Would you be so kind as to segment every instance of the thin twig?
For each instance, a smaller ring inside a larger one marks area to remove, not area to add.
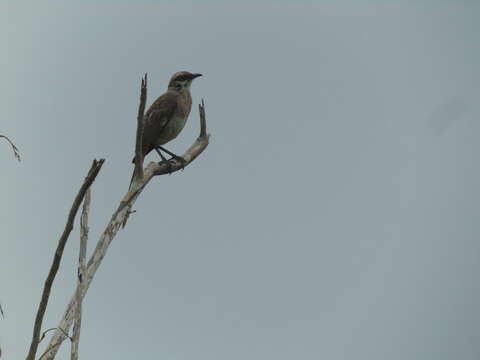
[[[200,137],[206,137],[208,136],[206,130],[206,122],[205,107],[204,100],[202,97],[202,101],[201,104],[197,105],[199,106],[200,122]]]
[[[35,360],[37,350],[40,337],[41,326],[48,302],[51,289],[54,279],[58,270],[65,246],[70,233],[73,228],[73,223],[77,212],[87,190],[93,182],[98,174],[104,162],[104,158],[98,161],[93,159],[92,165],[76,197],[70,210],[65,228],[59,240],[52,264],[49,273],[45,282],[40,303],[39,304],[35,321],[34,326],[31,345],[26,360]]]
[[[3,319],[4,319],[4,315],[3,310],[1,304],[0,305],[0,312]],[[0,347],[0,359],[2,354],[1,346]]]
[[[136,141],[135,152],[135,166],[134,173],[132,181],[134,182],[138,179],[143,179],[144,174],[143,171],[143,153],[142,149],[143,145],[142,139],[143,137],[144,119],[144,115],[146,103],[147,95],[147,75],[146,73],[143,79],[142,77],[141,86],[140,101],[138,110],[137,121]]]
[[[82,291],[86,269],[86,260],[85,262],[88,236],[89,227],[88,229],[88,215],[90,206],[91,192],[90,187],[86,192],[83,204],[82,213],[80,219],[80,248],[79,253],[78,276],[76,294],[76,300],[77,306],[75,314],[75,320],[73,330],[71,349],[71,360],[78,360],[78,352],[80,335],[82,316]]]
[[[131,209],[141,192],[150,181],[157,175],[169,174],[169,169],[173,172],[182,169],[183,165],[172,160],[170,169],[168,165],[164,162],[160,163],[151,162],[144,170],[144,177],[137,181],[134,181],[127,193],[123,198],[110,220],[100,238],[93,253],[88,262],[87,268],[87,272],[82,289],[82,298],[84,297],[98,268],[102,260],[105,256],[109,246],[118,232],[121,226],[126,220],[131,211]],[[202,100],[200,115],[200,133],[198,137],[186,152],[182,156],[186,161],[185,166],[189,164],[201,154],[209,144],[209,135],[206,131],[205,107]],[[69,329],[72,324],[76,306],[76,296],[74,295],[69,303],[59,324],[59,328],[65,329]],[[66,337],[62,332],[56,331],[50,340],[50,344],[56,344],[63,341]],[[53,360],[59,348],[54,346],[46,356],[45,360]]]
[[[20,154],[18,149],[15,145],[7,136],[1,135],[0,134],[0,138],[3,138],[7,140],[10,144],[14,153],[15,158],[19,161],[21,161]]]
[[[53,330],[59,330],[67,337],[71,340],[71,338],[63,329],[59,328],[50,328],[46,330],[42,333],[39,343],[40,342],[43,340],[47,333]]]

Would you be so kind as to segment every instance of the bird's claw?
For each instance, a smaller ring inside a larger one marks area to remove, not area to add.
[[[163,160],[158,163],[159,165],[166,164],[168,170],[167,171],[169,175],[172,173],[172,164],[170,160]]]
[[[181,166],[182,172],[184,169],[186,164],[186,160],[182,157],[180,156],[176,156],[171,159],[173,159],[179,162]]]
[[[176,161],[181,164],[180,165],[182,170],[183,171],[187,162],[186,161],[183,157],[177,156],[175,156],[168,160],[163,160],[157,164],[162,165],[162,163],[166,163],[168,169],[168,173],[171,174],[173,169],[172,164],[172,160]]]

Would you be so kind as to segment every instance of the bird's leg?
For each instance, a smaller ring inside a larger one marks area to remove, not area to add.
[[[163,161],[165,161],[166,163],[167,160],[163,155],[160,150],[156,147],[157,148],[154,148],[157,153],[158,153],[162,160]]]
[[[180,162],[183,170],[186,163],[185,159],[184,158],[173,153],[161,146],[158,146],[159,150],[160,149],[171,156],[172,156],[172,159],[174,159]]]
[[[170,161],[165,158],[161,152],[159,148],[155,147],[155,151],[158,153],[162,160],[161,162],[165,162],[167,164],[168,168],[168,172],[170,175],[172,171],[172,167]]]

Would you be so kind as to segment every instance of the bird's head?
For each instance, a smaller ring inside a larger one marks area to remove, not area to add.
[[[182,71],[174,74],[171,78],[168,87],[169,89],[184,90],[184,89],[189,90],[192,82],[195,78],[202,76],[202,74],[196,73],[191,73],[186,71]]]

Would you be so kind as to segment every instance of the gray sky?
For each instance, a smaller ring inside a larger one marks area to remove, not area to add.
[[[0,3],[0,119],[0,134],[8,134],[19,146],[24,161],[16,163],[6,143],[0,143],[1,227],[0,298],[7,316],[0,323],[0,337],[5,359],[20,359],[26,355],[41,289],[70,205],[93,158],[106,157],[106,163],[93,187],[91,235],[91,248],[127,188],[131,173],[140,76],[149,72],[149,104],[164,91],[172,72],[187,70],[205,74],[191,87],[195,103],[205,98],[211,143],[204,153],[183,172],[155,179],[141,196],[126,229],[117,236],[86,298],[80,353],[82,359],[368,359],[463,359],[479,359],[480,317],[478,215],[480,173],[474,155],[478,153],[480,75],[479,24],[480,4],[473,1],[356,1],[198,2],[122,1],[46,2],[4,1]],[[78,246],[78,225],[68,244],[43,327],[55,327],[74,288]],[[183,133],[168,148],[181,154],[198,134],[198,112],[195,108]],[[59,358],[67,358],[67,345]]]

